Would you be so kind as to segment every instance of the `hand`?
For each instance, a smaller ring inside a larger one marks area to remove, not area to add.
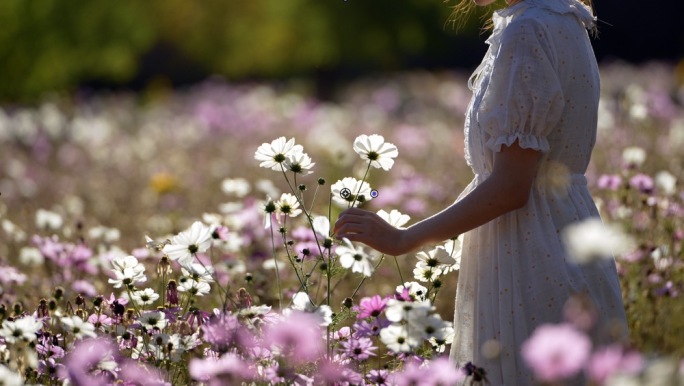
[[[351,241],[361,242],[378,251],[385,254],[395,256],[402,255],[412,250],[406,243],[406,230],[396,228],[388,223],[375,213],[357,208],[350,208],[341,214],[334,226],[333,233],[337,239],[347,238]]]

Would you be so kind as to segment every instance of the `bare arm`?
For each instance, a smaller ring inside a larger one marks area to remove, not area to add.
[[[537,164],[541,155],[538,151],[521,148],[517,142],[509,147],[503,147],[501,152],[495,154],[493,173],[465,197],[442,211],[405,229],[398,229],[391,226],[374,213],[355,208],[345,211],[336,222],[334,230],[336,237],[364,243],[381,252],[392,255],[401,255],[427,244],[440,242],[480,226],[504,214],[525,206],[537,171]]]

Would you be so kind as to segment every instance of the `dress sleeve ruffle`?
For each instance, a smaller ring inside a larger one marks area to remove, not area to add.
[[[512,134],[506,134],[496,137],[492,137],[486,142],[486,146],[494,152],[500,152],[502,146],[510,146],[517,141],[519,146],[524,149],[530,149],[543,152],[547,152],[551,149],[547,138],[531,134],[521,133],[514,133]]]
[[[532,19],[522,17],[513,21],[502,34],[498,47],[493,47],[497,52],[490,70],[491,75],[476,113],[478,123],[485,134],[485,140],[488,148],[496,152],[500,151],[502,145],[509,146],[518,140],[519,146],[545,152],[551,150],[546,136],[559,124],[565,104],[565,100],[558,75],[555,49],[550,42],[545,27]]]

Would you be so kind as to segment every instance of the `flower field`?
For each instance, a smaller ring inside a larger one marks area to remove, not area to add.
[[[103,384],[416,385],[484,384],[487,371],[470,362],[457,368],[445,360],[454,327],[451,322],[460,255],[460,239],[453,239],[408,256],[384,256],[359,244],[331,238],[330,230],[339,212],[353,205],[373,210],[397,227],[412,223],[450,204],[473,177],[463,158],[463,118],[468,103],[467,74],[415,72],[349,82],[332,101],[316,100],[306,82],[233,84],[215,78],[182,91],[158,90],[144,94],[81,92],[70,97],[48,96],[37,107],[5,106],[0,109],[0,375],[5,384],[86,385]],[[664,63],[633,67],[616,64],[603,66],[598,139],[587,179],[605,223],[580,223],[563,237],[582,265],[615,253],[630,329],[629,342],[595,339],[591,304],[568,302],[565,323],[543,326],[525,343],[523,355],[540,380],[556,385],[579,376],[595,385],[676,385],[684,383],[684,168],[684,75]]]

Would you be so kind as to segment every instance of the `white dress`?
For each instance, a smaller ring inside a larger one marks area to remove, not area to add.
[[[465,122],[466,159],[476,176],[460,197],[465,196],[492,172],[494,153],[517,141],[521,147],[539,150],[543,153],[536,179],[525,207],[506,214],[465,234],[456,298],[454,323],[455,335],[451,350],[451,360],[461,367],[468,362],[484,368],[491,385],[533,385],[533,376],[520,355],[521,346],[539,324],[563,322],[563,307],[566,300],[577,293],[587,296],[595,303],[603,323],[613,323],[627,330],[619,283],[614,260],[579,266],[566,256],[560,237],[561,230],[568,224],[598,214],[584,176],[595,143],[599,94],[599,73],[586,28],[593,24],[593,17],[586,7],[575,0],[524,0],[513,6],[494,13],[494,31],[487,42],[490,47],[482,63],[471,79],[473,95]]]

